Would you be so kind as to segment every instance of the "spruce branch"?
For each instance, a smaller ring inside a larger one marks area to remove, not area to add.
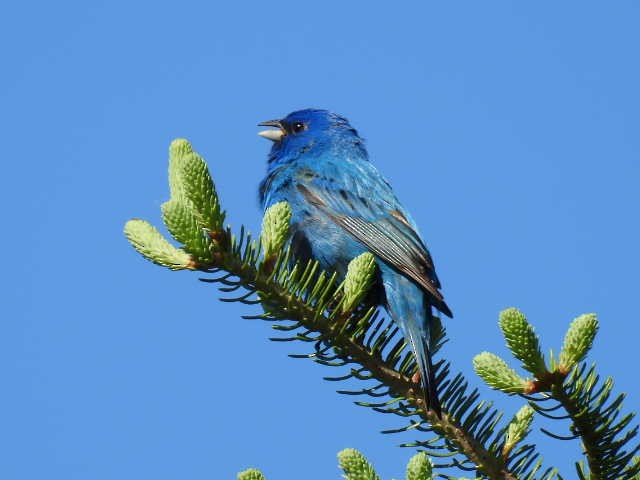
[[[341,451],[337,454],[339,465],[344,474],[342,475],[345,480],[380,480],[380,478],[371,464],[362,453],[352,448],[348,448]],[[433,480],[435,474],[431,460],[424,452],[419,452],[410,459],[406,468],[405,480]],[[250,468],[241,472],[237,476],[238,480],[265,480],[264,476],[258,469]],[[462,478],[457,478],[445,475],[438,475],[451,480],[466,480]]]
[[[235,294],[222,300],[262,306],[263,313],[244,317],[270,321],[281,336],[271,340],[288,342],[295,341],[311,345],[311,353],[291,355],[310,359],[327,366],[346,368],[346,374],[325,379],[332,381],[354,379],[364,381],[366,386],[353,390],[339,390],[343,394],[370,398],[356,403],[382,413],[393,413],[407,422],[404,426],[386,433],[411,430],[431,436],[405,445],[423,448],[429,455],[443,459],[435,468],[454,468],[471,472],[478,478],[501,479],[551,479],[557,476],[555,469],[543,469],[541,460],[533,445],[514,446],[504,451],[508,426],[502,423],[502,414],[489,403],[481,401],[478,389],[471,389],[461,374],[452,375],[449,363],[441,360],[434,365],[443,411],[441,418],[425,409],[420,387],[411,380],[418,368],[396,325],[384,316],[376,306],[362,303],[370,284],[372,258],[366,255],[355,260],[344,283],[338,286],[337,275],[319,271],[318,262],[296,263],[282,243],[288,222],[284,205],[265,223],[261,240],[255,243],[242,227],[237,237],[228,226],[223,228],[224,215],[206,165],[185,140],[178,140],[171,144],[169,178],[171,198],[163,208],[163,218],[170,232],[190,259],[189,267],[205,274],[201,281],[217,284],[225,295]],[[538,349],[524,351],[525,346],[537,346],[529,330],[516,319],[512,346],[526,366],[539,373],[545,364]],[[431,348],[435,355],[445,339],[444,330],[436,318]],[[146,250],[128,234],[134,246],[144,255]],[[513,382],[521,384],[523,380],[511,378]]]
[[[627,429],[636,414],[630,413],[622,416],[622,405],[625,395],[621,394],[610,401],[613,385],[611,376],[601,382],[594,365],[588,368],[583,363],[562,383],[558,382],[553,385],[550,397],[557,401],[567,413],[572,422],[570,429],[573,437],[580,437],[588,467],[587,471],[580,462],[575,463],[579,477],[591,480],[614,479],[633,479],[640,474],[640,465],[632,463],[634,456],[640,449],[640,445],[630,446],[630,441],[638,434],[638,426]]]
[[[637,436],[638,426],[630,428],[635,413],[622,414],[622,405],[625,395],[621,394],[612,399],[613,379],[609,377],[602,381],[596,372],[594,364],[589,367],[582,361],[592,346],[598,327],[598,321],[594,314],[581,315],[572,322],[566,334],[558,363],[551,358],[551,370],[542,369],[543,362],[540,350],[539,340],[524,315],[515,309],[509,309],[502,313],[499,324],[515,357],[522,361],[525,368],[536,373],[536,379],[524,392],[531,408],[540,415],[554,420],[569,419],[571,436],[564,436],[542,429],[544,433],[558,440],[580,439],[587,464],[576,462],[576,470],[580,480],[632,480],[640,475],[640,463],[634,460],[636,454],[640,449],[640,445],[630,446],[631,441]],[[474,358],[474,363],[485,364],[484,369],[476,367],[477,374],[491,387],[509,393],[507,378],[517,378],[517,373],[495,355],[484,352]],[[514,426],[519,422],[528,429],[529,415],[528,411],[520,420],[513,419],[514,430],[522,431],[521,427]],[[567,415],[559,415],[550,413],[562,409]],[[508,438],[504,449],[511,444]],[[513,439],[513,431],[510,424],[510,432]]]
[[[411,379],[415,366],[411,354],[400,355],[404,350],[404,342],[398,339],[393,345],[391,358],[384,359],[382,351],[396,335],[396,329],[376,316],[373,309],[367,309],[358,316],[349,318],[340,317],[337,310],[331,310],[328,305],[339,301],[339,290],[335,286],[335,276],[320,275],[310,294],[300,287],[309,283],[317,269],[317,264],[311,264],[304,268],[299,266],[290,272],[284,267],[286,255],[279,257],[274,271],[281,274],[266,276],[256,270],[251,261],[242,261],[237,257],[224,257],[230,261],[220,268],[211,269],[214,273],[221,270],[228,272],[218,279],[230,282],[232,277],[237,277],[236,282],[253,292],[259,292],[264,306],[269,305],[266,314],[250,317],[271,320],[286,319],[295,322],[282,328],[285,332],[302,328],[294,336],[274,339],[287,341],[292,340],[314,343],[315,353],[308,356],[319,363],[336,366],[355,365],[347,375],[339,377],[325,377],[329,380],[344,380],[351,378],[362,380],[375,380],[379,383],[375,387],[356,392],[340,392],[350,394],[358,393],[380,395],[379,390],[392,397],[394,404],[360,402],[358,404],[404,417],[419,416],[419,421],[398,431],[419,427],[425,431],[432,431],[444,440],[442,446],[454,454],[462,453],[468,460],[455,460],[450,464],[441,465],[477,470],[486,477],[494,479],[518,479],[499,454],[499,441],[489,442],[502,415],[481,402],[468,414],[466,409],[474,405],[478,397],[477,392],[467,393],[467,384],[461,376],[442,382],[445,391],[441,396],[445,412],[440,419],[432,411],[424,411],[422,395]],[[235,300],[250,304],[257,303],[245,294]],[[245,252],[240,258],[253,259],[255,253]],[[536,473],[541,465],[534,463]],[[275,282],[278,277],[283,283]],[[399,363],[399,370],[393,367]]]

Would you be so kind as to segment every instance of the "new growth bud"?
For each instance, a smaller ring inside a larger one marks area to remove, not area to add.
[[[213,251],[219,245],[211,238],[219,238],[215,234],[221,232],[225,214],[221,210],[213,182],[205,162],[192,148],[191,144],[186,139],[175,139],[169,147],[169,182],[171,198],[162,205],[163,220],[173,238],[183,245],[184,250],[177,249],[170,244],[150,225],[139,223],[127,224],[124,231],[128,239],[142,255],[159,264],[173,269],[194,268],[195,263],[202,265],[211,264],[214,258]],[[185,266],[184,258],[189,258],[189,263]]]
[[[352,260],[349,264],[343,287],[343,293],[344,297],[342,307],[342,312],[349,312],[356,308],[366,295],[373,284],[376,268],[375,258],[370,252],[365,252]]]
[[[528,405],[524,405],[515,415],[509,424],[505,438],[505,442],[502,453],[505,458],[506,458],[515,446],[523,440],[529,433],[534,414],[534,410]]]
[[[598,330],[598,322],[595,314],[584,314],[573,320],[566,334],[560,355],[558,368],[560,372],[566,374],[578,363],[583,359],[591,348],[596,334]]]
[[[265,259],[278,255],[283,248],[288,238],[289,232],[289,226],[292,214],[291,210],[287,202],[279,202],[268,208],[264,216],[262,226],[262,231],[260,239]]]
[[[344,471],[346,480],[380,480],[378,476],[373,468],[361,453],[354,449],[345,449],[338,453],[338,458],[340,467]]]
[[[433,467],[431,462],[426,453],[420,452],[412,457],[407,465],[406,474],[406,480],[431,480],[433,477]]]
[[[179,249],[174,246],[154,227],[146,221],[138,219],[127,221],[124,230],[125,235],[134,248],[147,259],[159,265],[167,267],[173,270],[188,269],[194,269],[194,263],[191,256],[183,250]]]
[[[499,390],[509,394],[521,394],[526,393],[530,385],[528,381],[519,376],[514,370],[509,367],[503,359],[489,352],[482,352],[474,357],[473,362],[474,370],[491,388]]]
[[[243,471],[237,474],[237,480],[265,480],[265,476],[259,470],[252,468]]]
[[[524,368],[533,374],[538,378],[544,377],[547,372],[545,361],[540,349],[539,340],[533,328],[528,322],[524,314],[515,308],[511,308],[501,312],[500,317],[499,324],[507,341],[507,345],[517,359],[522,361]]]

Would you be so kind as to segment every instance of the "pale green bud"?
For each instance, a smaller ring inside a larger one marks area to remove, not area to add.
[[[508,427],[505,438],[505,443],[503,449],[503,454],[506,458],[514,447],[526,437],[530,431],[530,427],[534,416],[534,410],[528,405],[524,405],[515,415],[509,424]]]
[[[599,326],[597,318],[595,314],[585,314],[574,319],[570,325],[565,337],[559,360],[559,368],[563,373],[567,373],[579,362],[583,359],[591,348]]]
[[[125,235],[134,248],[147,259],[159,265],[167,267],[173,270],[188,269],[194,269],[195,265],[191,256],[184,251],[175,247],[154,227],[146,221],[138,219],[127,221],[124,230]]]
[[[180,175],[183,180],[183,187],[184,195],[190,200],[194,207],[200,226],[211,231],[219,231],[223,230],[224,213],[221,213],[217,193],[206,163],[202,157],[195,153],[185,155],[179,165],[180,171]]]
[[[179,197],[175,197],[161,206],[163,217],[165,224],[172,235],[177,241],[183,244],[186,251],[190,253],[201,263],[210,263],[213,257],[212,252],[213,245],[207,231],[200,226],[194,214],[192,205],[189,201]]]
[[[539,378],[545,375],[547,371],[544,358],[541,352],[538,338],[533,328],[529,323],[523,313],[513,307],[502,312],[501,311],[499,323],[505,337],[508,346],[516,358],[522,361],[524,368]]]
[[[269,207],[265,213],[262,224],[261,243],[265,258],[267,258],[278,255],[283,248],[288,238],[289,232],[289,226],[292,214],[291,209],[287,202],[280,202]]]
[[[509,367],[503,359],[489,352],[482,352],[474,357],[473,362],[474,370],[491,388],[499,390],[509,394],[521,394],[526,392],[530,383],[518,375],[514,370]]]
[[[185,156],[193,152],[192,145],[185,139],[176,139],[171,142],[169,149],[169,177],[170,193],[172,198],[183,196],[183,180],[180,175],[180,171],[179,164]]]
[[[379,480],[378,476],[371,465],[361,453],[354,449],[343,449],[338,455],[339,464],[344,472],[344,476],[346,480]]]
[[[237,480],[265,480],[265,476],[259,470],[252,468],[243,471],[237,474]]]
[[[432,463],[426,453],[420,452],[411,458],[407,466],[406,473],[406,480],[431,480],[433,477],[433,468]]]
[[[342,312],[351,312],[364,298],[373,284],[376,268],[375,256],[368,252],[366,252],[350,261],[344,283],[343,290],[344,298],[342,308]]]
[[[225,213],[221,212],[219,202],[213,181],[206,163],[203,158],[192,150],[191,144],[182,138],[173,141],[169,149],[170,156],[169,163],[169,180],[172,199],[186,199],[191,207],[193,216],[201,228],[212,231],[222,231]]]

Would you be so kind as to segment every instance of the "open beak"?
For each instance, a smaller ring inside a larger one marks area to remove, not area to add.
[[[258,132],[258,135],[271,141],[276,142],[281,140],[285,134],[285,131],[280,121],[276,120],[272,120],[259,123],[258,126],[265,126],[274,127],[278,130],[269,129],[271,130],[265,130]]]

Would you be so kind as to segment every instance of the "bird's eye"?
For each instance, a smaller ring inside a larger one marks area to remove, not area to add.
[[[292,125],[292,130],[294,133],[298,133],[306,129],[306,125],[304,123],[300,122],[297,122]]]

